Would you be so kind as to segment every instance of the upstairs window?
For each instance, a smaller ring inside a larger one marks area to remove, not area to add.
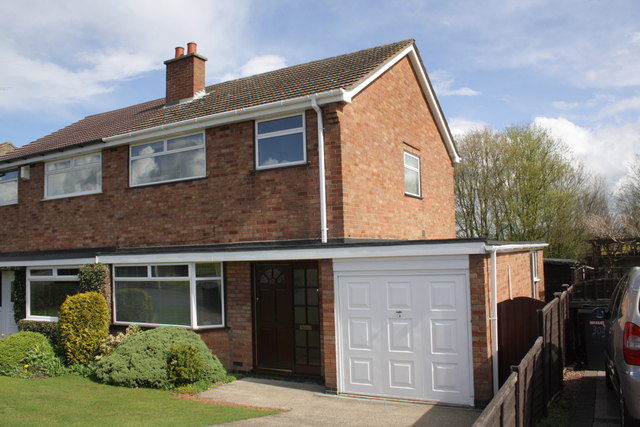
[[[404,152],[404,176],[405,194],[408,195],[419,197],[421,196],[420,175],[420,158],[407,152]]]
[[[264,121],[260,121],[256,123],[256,169],[263,169],[302,164],[306,163],[305,124],[303,114],[299,115]]]
[[[18,199],[18,170],[1,172],[0,173],[0,205],[4,205],[13,204],[17,203]]]
[[[92,153],[94,154],[85,155],[58,161],[46,163],[45,168],[45,198],[56,198],[98,193],[102,191],[101,182],[101,153]]]
[[[196,134],[166,140],[132,146],[130,148],[130,186],[136,186],[177,181],[202,177],[206,175],[204,134]]]

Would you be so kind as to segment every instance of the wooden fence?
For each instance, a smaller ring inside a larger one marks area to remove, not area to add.
[[[598,279],[591,279],[575,283],[572,287],[573,289],[573,293],[572,300],[587,300],[591,301],[598,300],[608,300],[612,294],[615,286],[619,279],[607,278],[600,278]]]
[[[540,419],[546,415],[548,405],[552,398],[563,388],[563,378],[565,337],[565,330],[568,323],[570,302],[573,288],[569,289],[556,297],[542,309],[538,310],[539,332],[540,336],[518,365],[511,368],[512,372],[498,392],[476,421],[473,426],[511,426],[526,427],[535,425]]]

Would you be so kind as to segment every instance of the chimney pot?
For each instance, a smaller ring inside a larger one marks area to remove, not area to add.
[[[189,42],[187,45],[187,52],[188,54],[192,54],[197,52],[197,44],[194,42]]]
[[[182,47],[176,47],[175,50],[175,58],[178,58],[184,55],[184,48]]]

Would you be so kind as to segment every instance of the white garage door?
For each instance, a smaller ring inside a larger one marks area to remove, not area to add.
[[[347,393],[469,405],[473,405],[472,378],[470,359],[470,346],[467,275],[463,272],[413,274],[396,272],[384,274],[338,274],[339,313],[340,392]]]

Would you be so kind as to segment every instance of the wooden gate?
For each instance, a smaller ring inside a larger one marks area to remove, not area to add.
[[[524,297],[519,297],[511,300],[507,300],[498,304],[499,367],[499,382],[501,386],[511,373],[511,366],[519,364],[522,359],[527,353],[534,343],[539,335],[538,320],[537,310],[541,309],[545,306],[544,302],[532,298]]]

